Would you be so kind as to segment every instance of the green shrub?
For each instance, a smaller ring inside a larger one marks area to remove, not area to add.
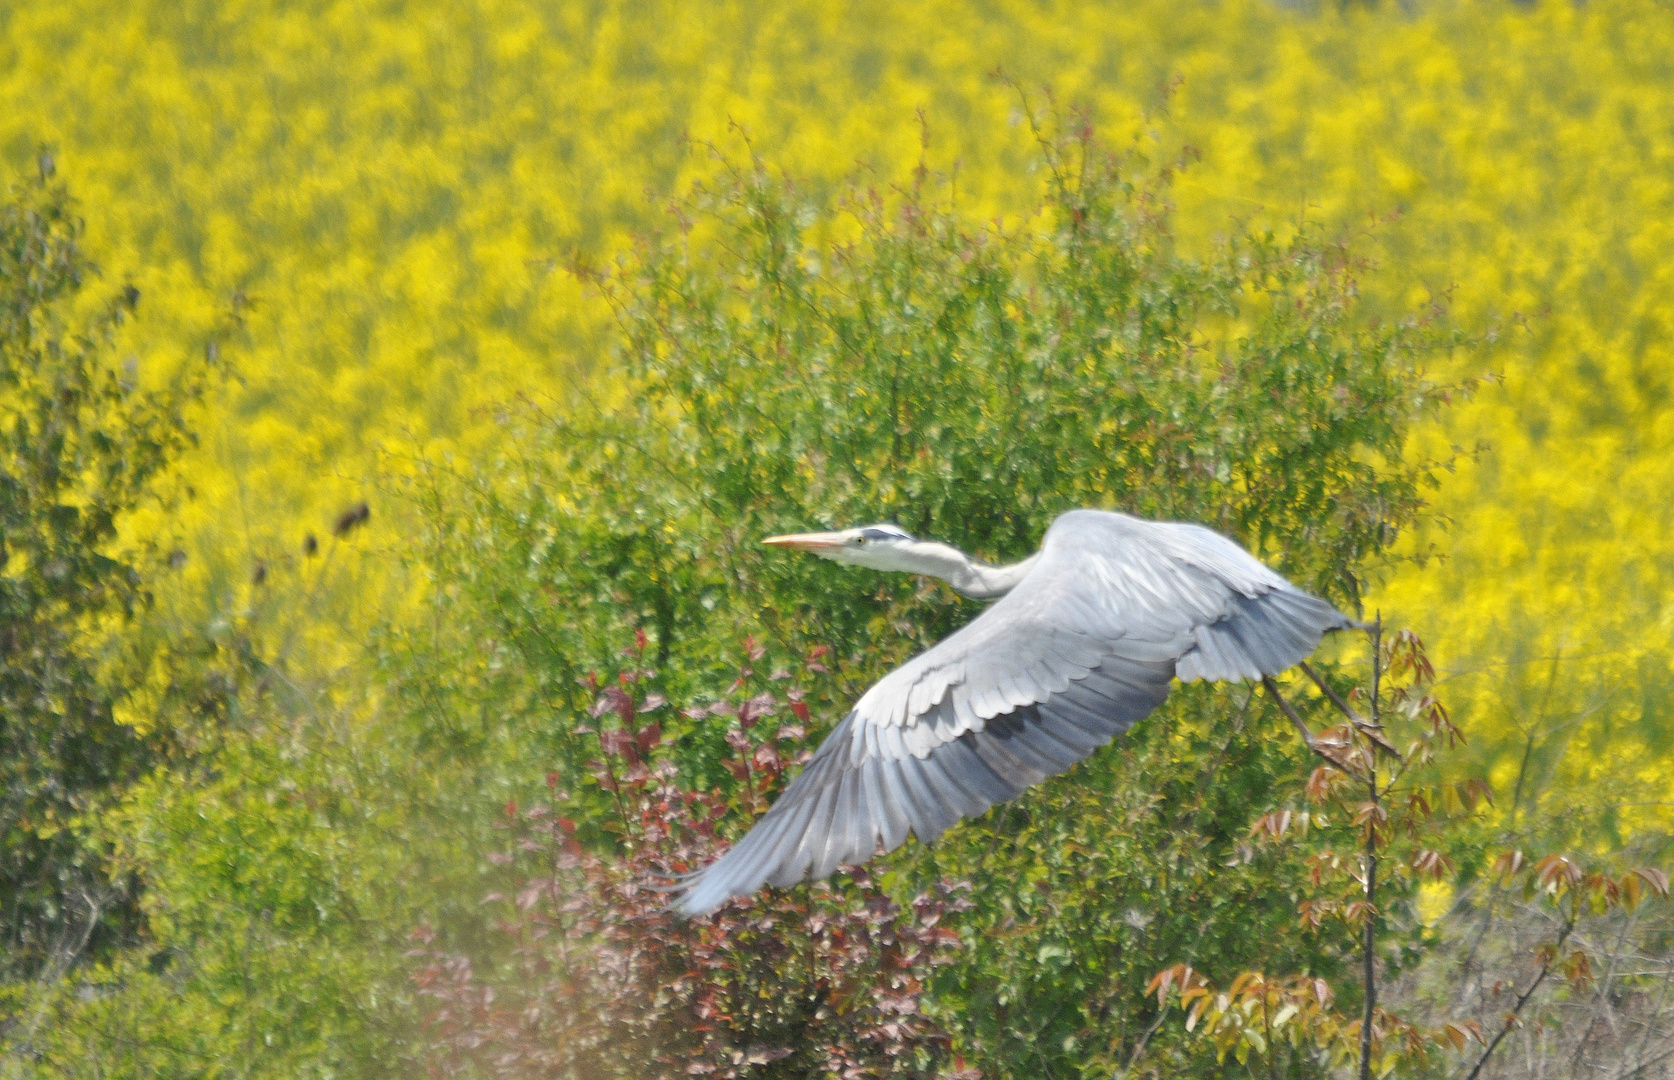
[[[722,163],[721,180],[677,205],[674,228],[607,272],[584,270],[617,311],[621,345],[597,392],[549,415],[530,408],[511,452],[490,469],[429,485],[437,611],[427,644],[413,635],[403,683],[423,738],[536,781],[550,767],[581,833],[608,847],[611,800],[594,778],[588,737],[575,732],[593,697],[591,672],[614,670],[621,641],[644,634],[660,693],[697,703],[724,698],[749,635],[796,655],[830,645],[832,678],[809,693],[817,722],[830,723],[887,667],[969,619],[973,608],[939,585],[768,553],[757,541],[770,533],[889,520],[1001,563],[1027,555],[1058,511],[1086,505],[1206,522],[1236,536],[1298,581],[1352,609],[1387,545],[1419,509],[1428,466],[1401,457],[1407,426],[1439,397],[1421,365],[1457,340],[1435,315],[1379,326],[1356,316],[1356,278],[1367,266],[1346,245],[1316,234],[1233,236],[1200,260],[1177,252],[1168,230],[1168,169],[1103,145],[1081,121],[1040,141],[1041,202],[1030,215],[1002,224],[972,223],[922,170],[903,188],[867,178],[834,192],[809,191],[755,163]],[[1167,964],[1335,973],[1347,945],[1296,928],[1302,866],[1236,858],[1253,817],[1302,785],[1309,765],[1285,723],[1244,687],[1192,688],[1086,764],[924,847],[911,844],[883,865],[880,882],[907,897],[949,874],[976,882],[961,959],[937,974],[931,1004],[989,1076],[1108,1071],[1135,1057],[1185,1064],[1205,1050],[1156,1026],[1145,983]],[[728,785],[726,726],[699,710],[664,723],[665,752],[697,785]],[[493,969],[493,943],[477,938],[478,965]]]
[[[184,410],[201,397],[214,364],[189,362],[171,383],[150,389],[114,356],[113,334],[141,302],[138,289],[111,287],[108,303],[93,306],[79,295],[97,283],[97,271],[80,247],[82,224],[66,188],[51,179],[51,156],[42,155],[40,182],[13,186],[0,203],[0,982],[58,974],[85,955],[101,953],[132,938],[138,921],[134,880],[108,873],[107,860],[79,827],[84,814],[120,792],[171,749],[171,733],[126,726],[113,713],[129,689],[120,678],[108,679],[114,635],[151,602],[139,553],[119,549],[117,532],[123,516],[152,500],[154,482],[192,439]],[[11,1011],[0,999],[0,1023]]]

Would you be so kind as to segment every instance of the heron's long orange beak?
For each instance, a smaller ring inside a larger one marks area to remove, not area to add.
[[[766,538],[762,542],[766,545],[816,553],[842,548],[844,544],[843,535],[839,533],[805,533],[783,535]]]

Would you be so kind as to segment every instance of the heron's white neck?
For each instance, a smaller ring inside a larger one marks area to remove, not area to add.
[[[1008,566],[993,566],[974,559],[950,545],[931,541],[916,541],[909,544],[895,545],[890,553],[892,565],[884,568],[932,576],[947,581],[956,591],[969,598],[983,600],[998,599],[1013,589],[1033,567],[1039,557],[1038,553],[1022,562]]]

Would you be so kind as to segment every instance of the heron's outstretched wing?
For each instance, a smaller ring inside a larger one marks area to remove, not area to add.
[[[1046,534],[1039,561],[1018,585],[971,623],[884,677],[865,694],[751,831],[724,855],[681,886],[677,908],[697,915],[762,887],[819,878],[903,844],[909,831],[927,843],[961,818],[974,816],[1075,763],[1155,709],[1167,696],[1171,678],[1233,680],[1276,674],[1306,658],[1326,631],[1355,625],[1330,604],[1297,589],[1230,540],[1199,525],[1149,522],[1105,511],[1076,511],[1060,516]]]

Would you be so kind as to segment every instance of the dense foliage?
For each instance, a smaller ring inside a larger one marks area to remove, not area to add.
[[[135,553],[116,550],[119,518],[148,503],[154,481],[189,442],[184,410],[202,396],[207,369],[200,365],[164,388],[144,388],[135,365],[115,357],[110,334],[141,301],[138,289],[101,282],[81,245],[82,224],[48,157],[41,159],[39,182],[14,187],[0,204],[0,980],[32,979],[50,967],[53,978],[89,951],[102,951],[131,939],[136,913],[131,881],[111,877],[97,845],[88,842],[82,816],[106,803],[168,752],[171,733],[119,722],[113,712],[127,691],[123,679],[106,677],[116,635],[150,599]],[[90,316],[75,311],[76,294],[84,289],[115,294]]]
[[[739,782],[731,794],[689,790],[661,751],[663,702],[658,695],[634,700],[645,671],[625,670],[601,692],[588,733],[599,743],[593,778],[611,794],[617,814],[600,822],[575,821],[573,802],[551,775],[551,797],[526,808],[506,803],[506,847],[489,858],[515,871],[509,893],[491,892],[484,902],[509,905],[498,927],[516,942],[514,967],[479,980],[469,958],[419,950],[413,955],[428,962],[414,976],[424,996],[435,1001],[435,1071],[442,1075],[736,1076],[923,1076],[944,1074],[949,1038],[922,1010],[921,999],[932,968],[953,962],[960,938],[943,920],[969,907],[967,883],[939,882],[902,910],[859,872],[838,893],[824,887],[805,897],[778,895],[752,905],[734,905],[719,918],[687,921],[672,913],[657,882],[715,857],[716,826],[733,807],[759,811],[774,796],[806,733],[802,689],[773,687],[792,672],[758,673],[752,665],[766,656],[759,646],[739,674],[730,696],[701,710],[710,716],[730,716],[728,769]],[[577,838],[601,824],[616,835],[621,851],[604,857]],[[434,944],[435,933],[425,926],[414,932],[422,947]]]

